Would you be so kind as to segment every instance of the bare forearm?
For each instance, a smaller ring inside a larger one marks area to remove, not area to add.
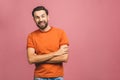
[[[33,55],[29,60],[30,63],[41,63],[46,61],[54,57],[54,53],[47,54],[41,55],[37,55],[34,53]]]
[[[55,57],[52,58],[45,62],[48,63],[56,63],[67,62],[68,58],[68,54],[65,54]]]
[[[50,63],[56,63],[65,62],[67,59],[67,53],[59,55],[56,54],[61,52],[57,51],[56,52],[52,52],[48,54],[38,55],[34,55],[32,59],[31,57],[32,61],[31,59],[32,63],[41,63],[45,62]]]
[[[58,50],[54,52],[48,53],[49,54],[38,55],[35,53],[35,49],[33,48],[28,48],[28,59],[29,63],[32,63],[30,64],[35,63],[42,63],[48,61],[52,60],[50,61],[53,62],[51,61],[55,62],[53,61],[59,62],[57,61],[61,62],[64,60],[61,60],[65,58],[59,57],[57,58],[57,56],[61,56],[61,55],[69,53],[68,52],[68,47],[66,46],[61,47],[59,50]],[[55,56],[56,58],[54,58]],[[59,58],[60,58],[60,59],[59,60]]]

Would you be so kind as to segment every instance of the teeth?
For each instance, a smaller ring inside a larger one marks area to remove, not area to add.
[[[44,22],[41,22],[41,24],[44,24]]]

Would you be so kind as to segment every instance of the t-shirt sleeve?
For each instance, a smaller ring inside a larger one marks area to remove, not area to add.
[[[27,48],[31,48],[29,47],[34,48],[33,38],[31,34],[29,34],[27,38]]]
[[[60,46],[63,45],[69,45],[69,42],[65,32],[63,31],[62,30],[60,41]]]

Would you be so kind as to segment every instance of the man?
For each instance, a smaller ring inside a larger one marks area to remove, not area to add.
[[[27,44],[27,50],[28,60],[30,64],[35,64],[36,67],[34,73],[34,80],[63,80],[63,62],[67,62],[68,58],[68,40],[64,31],[62,30],[48,25],[49,16],[48,15],[48,10],[43,6],[39,6],[35,8],[34,8],[32,12],[32,15],[34,20],[36,24],[39,29],[37,30],[36,30],[28,35]]]

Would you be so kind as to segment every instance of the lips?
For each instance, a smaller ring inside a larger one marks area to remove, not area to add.
[[[43,20],[42,22],[38,22],[39,25],[44,25],[45,23]]]
[[[42,22],[39,24],[43,25],[46,23]]]

